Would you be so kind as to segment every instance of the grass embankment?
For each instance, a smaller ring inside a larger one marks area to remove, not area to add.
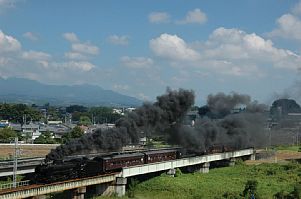
[[[289,146],[279,146],[275,147],[276,150],[281,151],[288,151],[301,152],[301,145],[297,146],[299,145],[293,145]]]
[[[153,199],[158,198],[162,199],[205,198],[228,198],[222,196],[227,192],[231,195],[237,197],[227,197],[230,198],[244,198],[240,195],[245,188],[245,185],[248,180],[255,180],[258,182],[257,189],[258,197],[256,198],[272,199],[274,194],[278,192],[283,191],[287,193],[293,191],[295,185],[301,181],[301,164],[290,163],[285,165],[273,164],[265,164],[248,166],[246,165],[238,165],[234,167],[229,167],[213,169],[207,174],[197,173],[187,174],[183,174],[173,178],[165,175],[160,176],[138,184],[134,189],[135,198],[144,199]]]

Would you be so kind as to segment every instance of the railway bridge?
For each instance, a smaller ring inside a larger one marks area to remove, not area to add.
[[[255,159],[255,150],[251,147],[250,149],[236,150],[238,151],[219,153],[200,156],[190,157],[169,161],[153,163],[130,167],[126,167],[121,170],[121,172],[79,179],[74,179],[67,181],[43,185],[32,185],[5,190],[0,191],[0,199],[19,198],[44,198],[46,194],[68,190],[72,190],[72,199],[83,199],[87,189],[91,188],[93,186],[96,195],[106,194],[110,194],[114,192],[119,196],[124,196],[126,189],[127,179],[134,176],[143,175],[150,173],[166,171],[169,175],[174,176],[176,168],[186,168],[200,171],[198,172],[209,173],[210,163],[218,161],[228,161],[229,166],[234,165],[236,158],[251,159]]]

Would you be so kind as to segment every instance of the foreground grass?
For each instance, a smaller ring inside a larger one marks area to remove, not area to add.
[[[239,165],[232,167],[219,168],[210,170],[210,173],[206,174],[197,173],[180,175],[174,178],[164,175],[154,178],[139,184],[134,189],[135,198],[144,199],[153,199],[158,198],[162,199],[203,198],[224,198],[223,195],[227,192],[240,198],[244,198],[240,195],[243,191],[248,180],[256,180],[258,183],[257,191],[260,198],[268,199],[272,199],[274,194],[281,191],[290,192],[292,191],[295,184],[301,181],[301,164],[294,164],[290,163],[285,165],[273,164],[263,164],[255,166]]]
[[[275,147],[276,150],[281,151],[292,151],[296,152],[300,151],[301,147],[301,145],[297,146],[299,145],[293,145],[289,146],[279,146]]]

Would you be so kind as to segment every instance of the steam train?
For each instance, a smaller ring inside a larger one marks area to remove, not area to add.
[[[196,154],[188,152],[182,148],[176,148],[153,150],[149,150],[137,152],[118,153],[114,153],[103,155],[97,156],[91,159],[84,157],[77,158],[71,159],[56,160],[50,163],[44,163],[36,167],[34,175],[31,178],[32,183],[39,184],[44,184],[78,178],[89,177],[109,173],[120,171],[123,167],[127,167],[146,164],[167,161],[178,159],[190,156],[200,155],[225,152],[229,151],[233,151],[233,148],[222,146],[211,146],[204,152]]]

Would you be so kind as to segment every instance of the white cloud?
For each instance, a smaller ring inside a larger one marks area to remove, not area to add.
[[[179,60],[186,61],[184,60],[193,61],[199,59],[199,53],[192,49],[187,45],[185,41],[176,35],[172,35],[168,34],[164,33],[166,34],[161,34],[160,37],[153,39],[150,40],[150,47],[151,49],[157,56],[171,60]]]
[[[209,59],[201,61],[203,62],[201,63],[206,67],[213,72],[218,73],[223,75],[238,76],[246,76],[263,77],[264,75],[265,74],[261,72],[256,64],[248,63],[249,62],[240,63],[235,61],[231,61],[226,59],[220,60],[216,59]],[[206,73],[208,77],[208,75],[210,74]]]
[[[15,6],[14,3],[15,5],[15,1],[11,0],[0,0],[0,7],[13,7]]]
[[[88,42],[85,43],[81,42],[75,33],[69,32],[71,33],[64,33],[63,36],[65,39],[71,43],[71,51],[65,53],[65,57],[71,60],[86,60],[90,58],[90,56],[95,55],[97,55],[99,52],[99,48],[95,45],[92,44]]]
[[[71,45],[73,51],[76,52],[84,54],[97,55],[99,52],[99,48],[97,46],[87,43],[74,43],[73,45],[72,43],[72,47]]]
[[[124,84],[114,84],[113,87],[114,90],[121,91],[125,91],[129,90],[130,87],[128,85]]]
[[[116,45],[128,45],[129,41],[129,37],[124,35],[120,36],[116,35],[112,35],[108,37],[108,41],[113,44]]]
[[[144,101],[150,101],[151,98],[143,93],[138,93],[136,96],[140,99]]]
[[[52,65],[54,68],[59,69],[69,69],[74,70],[89,71],[96,67],[95,66],[95,65],[89,62],[85,61],[71,61],[67,62],[53,62]]]
[[[268,34],[271,36],[277,36],[289,39],[294,39],[300,41],[301,41],[301,20],[297,17],[291,14],[284,14],[286,15],[282,15],[276,22],[278,27]]]
[[[288,50],[276,48],[273,44],[271,40],[266,40],[259,36],[254,33],[248,34],[245,32],[238,29],[232,29],[218,28],[212,33],[203,50],[202,59],[211,60],[218,60],[223,61],[216,64],[225,67],[228,65],[232,67],[231,69],[233,73],[242,74],[243,71],[238,69],[244,66],[249,66],[244,68],[244,71],[249,73],[253,71],[254,72],[259,70],[260,66],[269,65],[277,68],[296,69],[301,68],[301,60],[300,56]]]
[[[22,54],[22,58],[29,60],[37,61],[48,60],[51,58],[51,55],[48,54],[43,52],[34,51],[30,50],[31,51],[24,51]]]
[[[65,57],[72,60],[87,60],[88,58],[87,56],[77,52],[74,52],[70,51],[72,52],[67,52],[65,53]]]
[[[33,41],[37,41],[38,39],[38,38],[34,33],[30,32],[27,32],[23,34],[23,37]]]
[[[153,60],[151,58],[139,57],[132,57],[124,56],[121,58],[121,62],[125,65],[131,68],[137,68],[135,69],[142,68],[146,68],[152,65],[153,64]]]
[[[166,23],[170,22],[170,17],[168,13],[164,12],[153,12],[149,14],[148,18],[150,23]]]
[[[34,79],[42,80],[46,79],[51,80],[60,80],[67,79],[77,81],[75,77],[79,78],[84,76],[80,75],[84,72],[88,72],[96,68],[95,65],[87,61],[81,61],[83,60],[75,61],[60,61],[54,60],[50,54],[43,52],[31,50],[22,50],[20,42],[12,36],[6,35],[0,30],[0,66],[1,76],[4,77],[16,76]],[[72,74],[73,78],[70,78],[70,74]]]
[[[268,67],[290,70],[296,70],[301,68],[301,59],[300,55],[296,54],[289,50],[285,49],[276,48],[271,40],[265,39],[254,33],[247,33],[238,29],[227,29],[222,27],[213,31],[208,40],[204,42],[197,41],[199,49],[194,49],[190,46],[197,46],[188,44],[181,38],[175,35],[163,34],[159,37],[151,40],[150,45],[151,50],[158,56],[168,60],[172,66],[179,66],[192,67],[200,69],[208,70],[215,73],[238,76],[251,76],[260,77],[264,76]]]
[[[205,13],[200,10],[200,9],[197,8],[193,10],[188,12],[186,16],[183,20],[176,21],[177,24],[190,24],[192,23],[203,24],[207,21],[207,17]]]
[[[79,41],[79,40],[76,34],[72,32],[68,33],[64,33],[63,36],[66,40],[72,43],[80,42]]]
[[[18,0],[0,0],[0,14],[6,10],[6,9],[15,8],[16,4]]]
[[[292,8],[292,12],[296,15],[301,15],[301,1],[300,1]]]
[[[0,53],[11,52],[13,52],[21,50],[21,45],[18,40],[12,37],[13,36],[5,35],[0,29]]]

